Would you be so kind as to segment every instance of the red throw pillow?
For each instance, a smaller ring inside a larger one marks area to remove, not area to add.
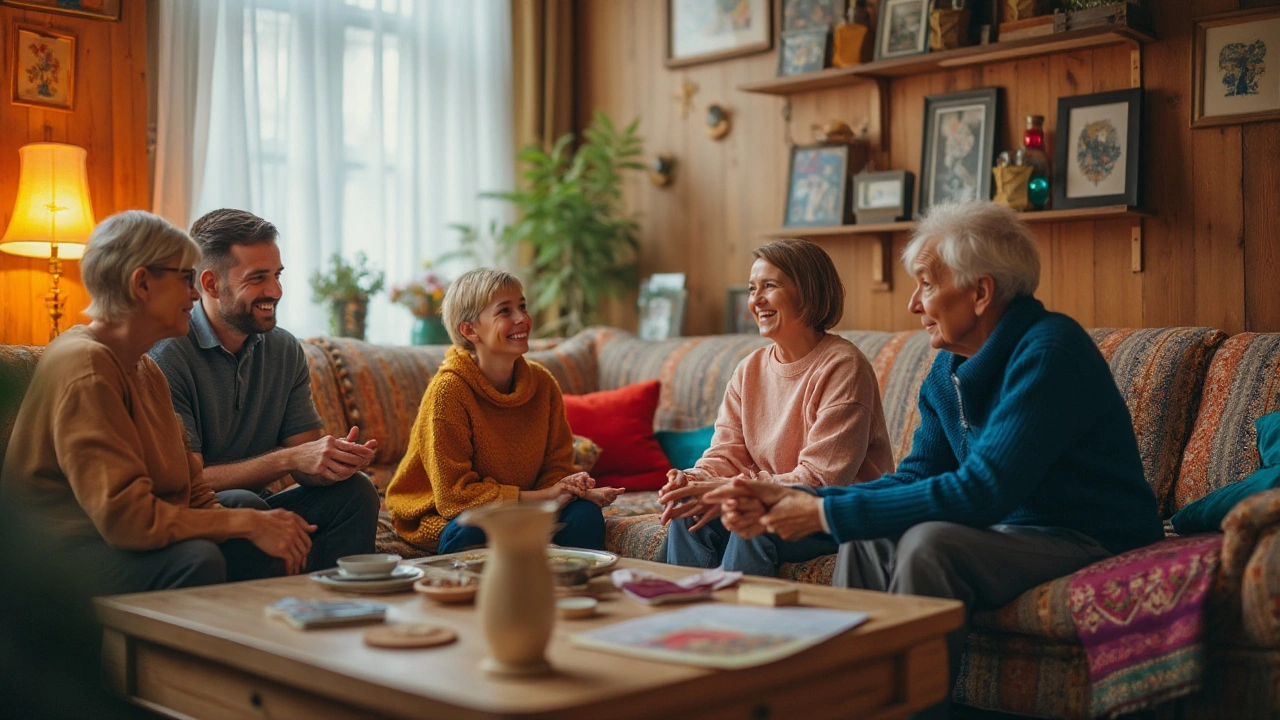
[[[653,380],[612,390],[580,395],[563,395],[568,421],[574,434],[588,437],[601,448],[600,456],[591,474],[599,484],[625,488],[630,491],[656,490],[666,483],[666,473],[671,467],[654,435],[653,420],[660,396],[660,382]]]

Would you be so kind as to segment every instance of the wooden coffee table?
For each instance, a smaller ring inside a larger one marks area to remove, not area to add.
[[[864,611],[871,617],[864,625],[784,660],[748,669],[724,671],[643,660],[572,647],[569,634],[682,605],[648,608],[615,592],[606,576],[592,580],[601,613],[589,620],[558,620],[547,653],[557,673],[540,679],[494,679],[478,668],[486,648],[475,605],[438,606],[413,593],[369,596],[389,604],[389,622],[431,622],[453,628],[460,639],[454,644],[426,650],[380,650],[362,644],[366,626],[299,631],[264,615],[265,607],[284,597],[347,598],[301,576],[171,591],[99,598],[94,602],[105,629],[104,658],[109,681],[118,694],[165,714],[198,718],[243,717],[619,718],[899,718],[941,700],[948,691],[945,634],[960,625],[964,612],[960,602],[802,585],[801,605]],[[691,570],[624,558],[618,565],[678,578]],[[717,592],[715,601],[735,602],[736,589]],[[780,582],[752,577],[749,582]]]

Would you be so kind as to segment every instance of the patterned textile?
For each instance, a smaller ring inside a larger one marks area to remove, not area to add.
[[[1221,608],[1228,617],[1222,622],[1238,625],[1243,643],[1265,647],[1280,647],[1280,549],[1276,531],[1280,524],[1280,488],[1249,497],[1237,504],[1223,521],[1224,540],[1221,571],[1218,578],[1218,593],[1225,598],[1241,598],[1240,606]]]
[[[1173,491],[1172,507],[1175,511],[1219,488],[1245,478],[1259,467],[1255,421],[1258,417],[1280,409],[1280,334],[1242,333],[1226,340],[1214,355],[1205,380],[1203,395],[1191,434],[1187,442],[1179,475]]]
[[[881,392],[887,427],[892,445],[895,463],[900,462],[910,453],[914,433],[920,423],[918,400],[920,390],[938,352],[930,347],[928,334],[924,331],[913,331],[890,334],[874,356],[868,353],[869,347],[862,344],[867,338],[849,336],[871,361],[881,385]]]
[[[641,515],[656,514],[661,512],[661,505],[657,502],[657,491],[643,491],[641,492],[628,492],[618,497],[616,501],[603,509],[603,513],[606,518],[613,517],[632,517]]]
[[[1027,591],[1011,602],[998,609],[975,612],[971,622],[973,627],[1022,635],[1061,642],[1077,643],[1077,632],[1068,601],[1072,576],[1067,575],[1042,584]]]
[[[33,376],[36,365],[44,350],[44,346],[0,345],[0,465],[2,465],[7,451],[9,441],[22,400]]]
[[[606,516],[605,520],[606,538],[605,549],[624,557],[646,560],[657,560],[665,542],[667,529],[661,525],[657,514],[644,514],[632,516]]]
[[[1156,497],[1161,518],[1168,518],[1173,512],[1171,492],[1200,399],[1203,379],[1213,353],[1226,337],[1222,332],[1209,328],[1167,328],[1134,330],[1093,329],[1089,333],[1110,365],[1113,375],[1130,411],[1146,478]]]
[[[1200,687],[1203,670],[1207,602],[1220,559],[1221,536],[1214,534],[1167,540],[1099,562],[1072,575],[1069,603],[1080,640],[1089,658],[1092,714],[1113,716],[1145,708],[1194,691]]]
[[[968,635],[959,676],[953,688],[952,701],[977,708],[1039,717],[1091,719],[1088,666],[1084,650],[1078,643],[1056,643],[1028,637],[974,629]]]
[[[325,433],[346,435],[350,427],[334,367],[334,362],[329,353],[329,345],[324,338],[312,338],[301,342],[310,369],[312,397],[317,410],[324,424]]]

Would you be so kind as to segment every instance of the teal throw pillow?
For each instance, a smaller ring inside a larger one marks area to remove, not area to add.
[[[1280,466],[1261,468],[1241,481],[1223,487],[1188,505],[1174,515],[1171,519],[1175,531],[1180,535],[1218,531],[1223,519],[1237,503],[1251,495],[1280,486]]]
[[[692,468],[710,446],[714,431],[714,425],[691,431],[658,431],[654,433],[658,442],[673,468],[682,470]]]
[[[1257,432],[1257,444],[1262,467],[1274,467],[1280,465],[1280,411],[1262,416],[1256,420],[1255,425]]]

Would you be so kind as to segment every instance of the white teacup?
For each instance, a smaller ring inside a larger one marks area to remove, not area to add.
[[[339,558],[337,562],[343,573],[349,576],[358,577],[379,577],[391,574],[397,567],[402,557],[394,554],[362,554]]]

